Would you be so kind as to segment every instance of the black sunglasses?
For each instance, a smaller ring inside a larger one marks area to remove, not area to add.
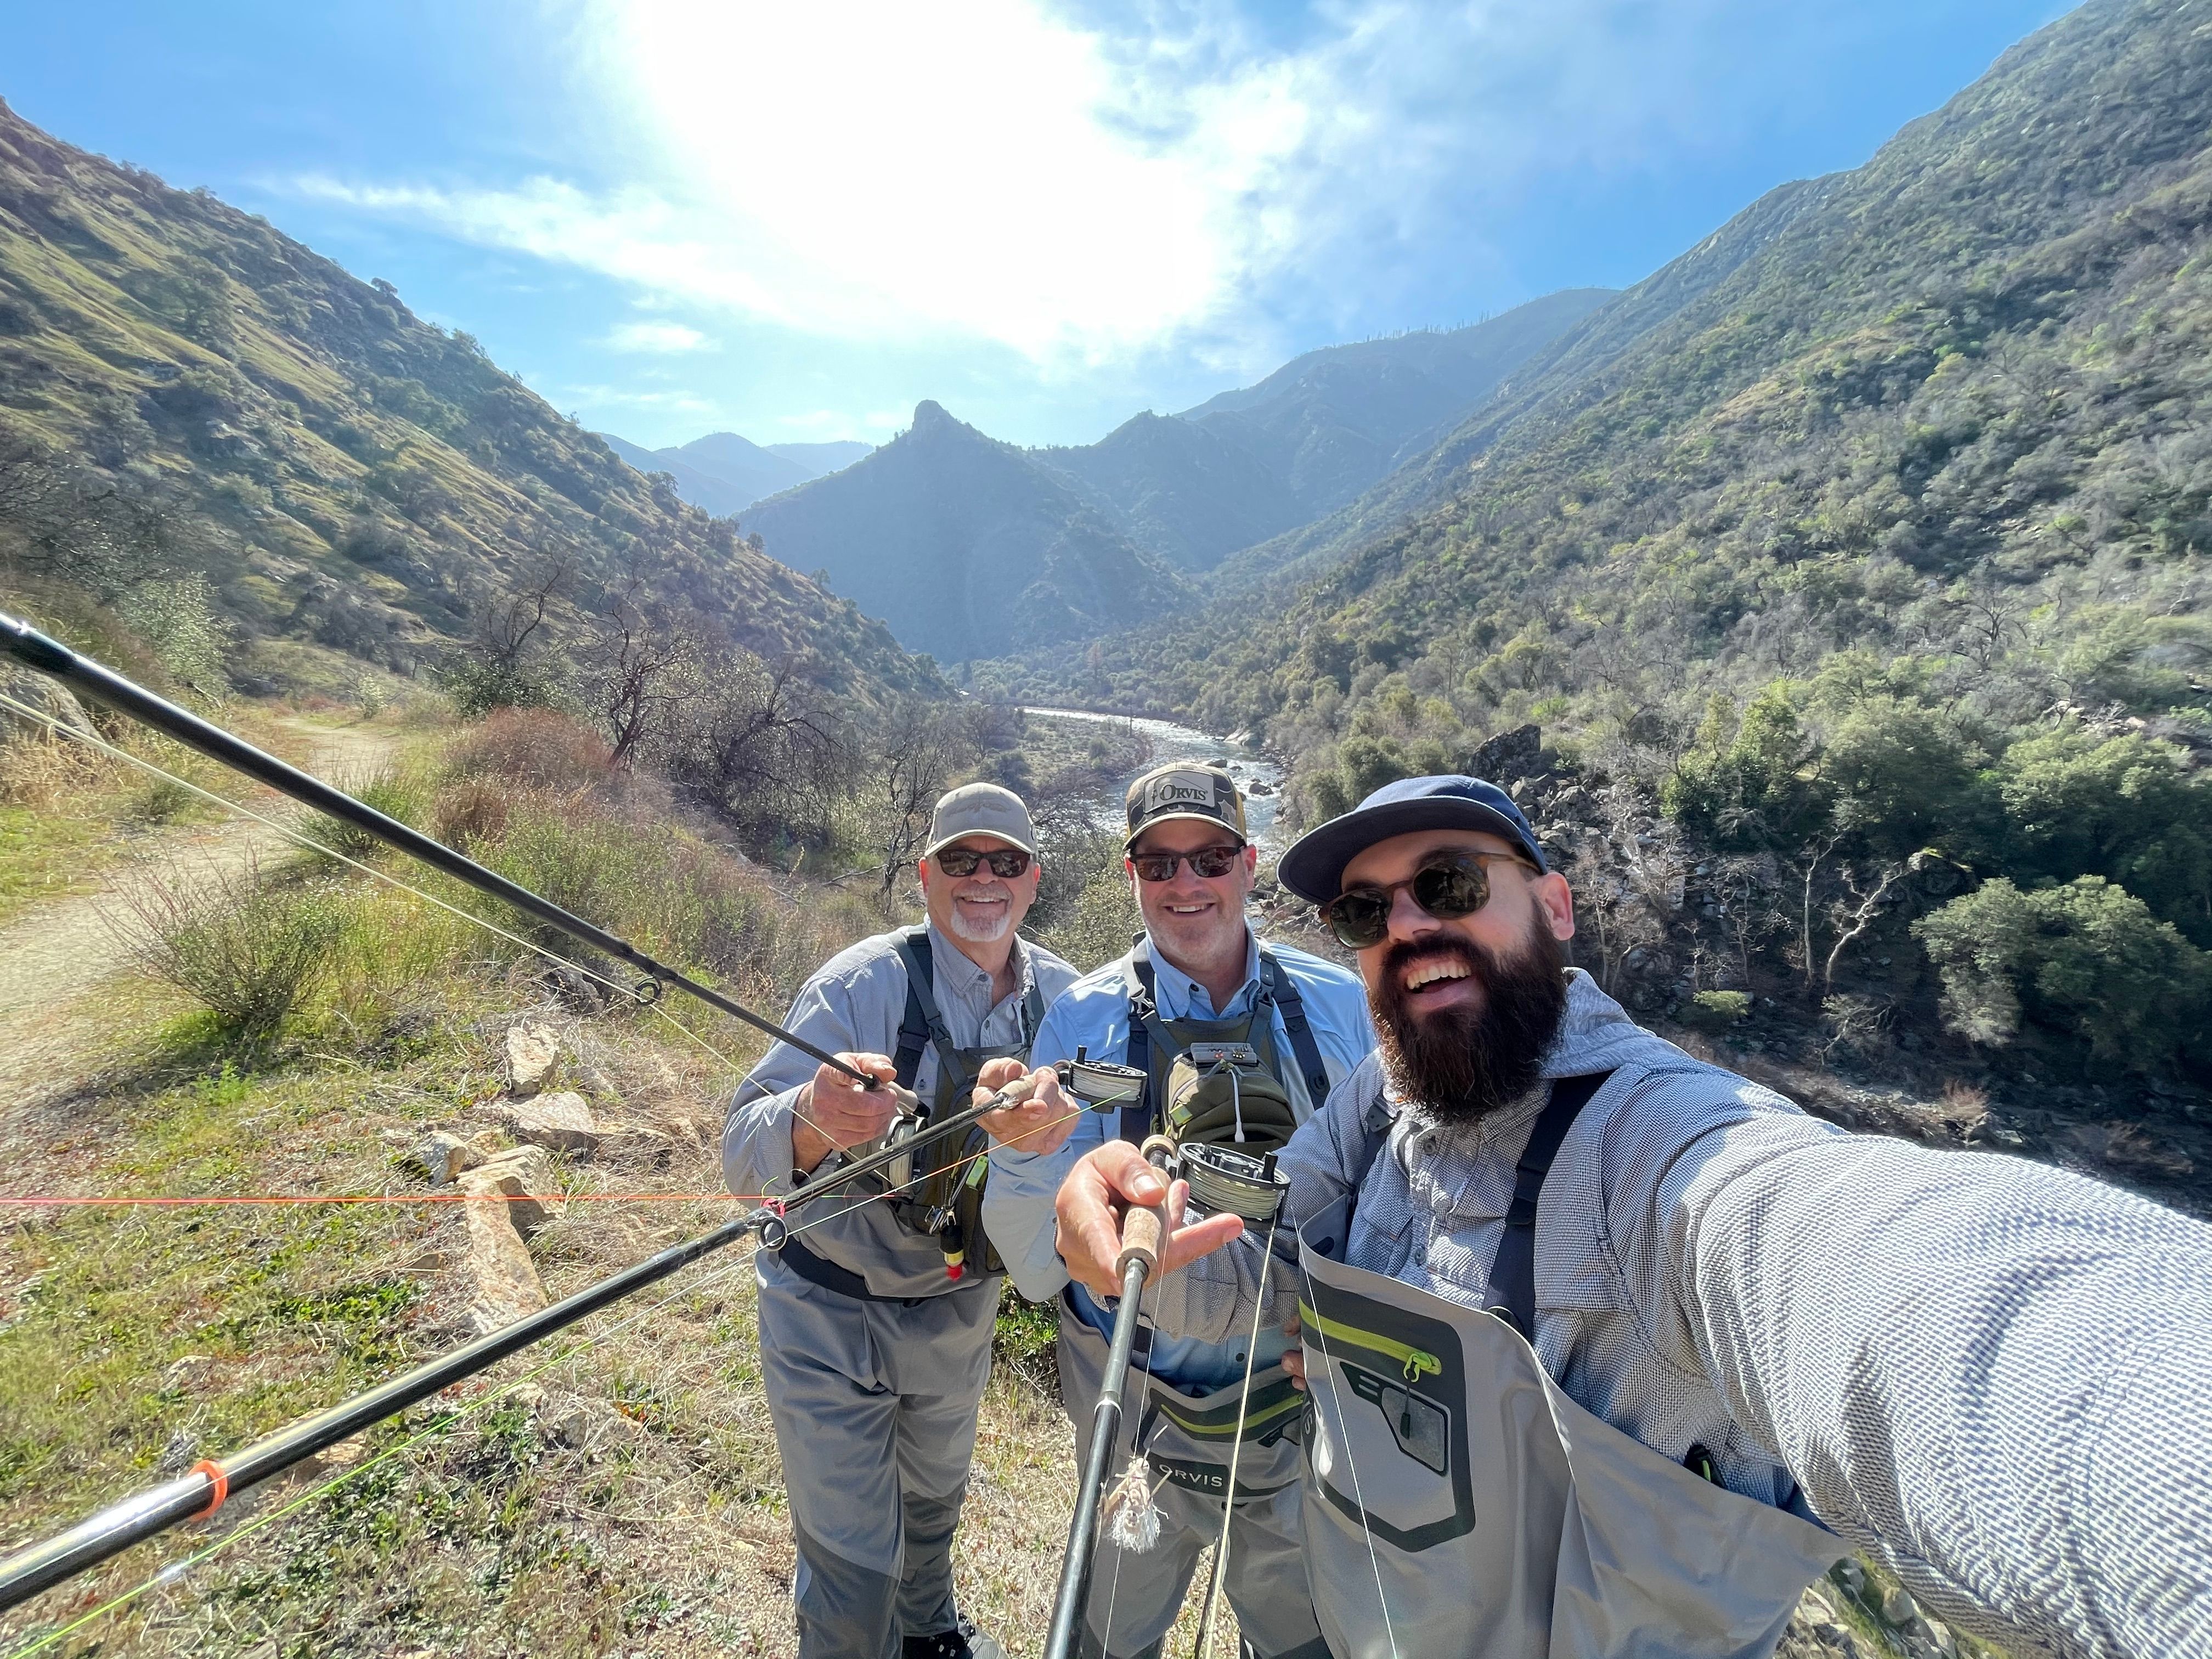
[[[987,854],[969,848],[945,848],[933,855],[933,860],[945,876],[960,879],[974,875],[981,863],[987,862],[994,876],[1008,880],[1021,876],[1030,868],[1032,855],[1026,851],[1014,848],[994,850]]]
[[[1534,872],[1535,866],[1515,854],[1477,852],[1442,855],[1425,864],[1408,879],[1385,886],[1362,886],[1346,890],[1323,908],[1323,916],[1334,936],[1347,948],[1362,951],[1382,942],[1389,934],[1389,918],[1398,891],[1409,890],[1416,904],[1430,916],[1441,920],[1456,919],[1477,912],[1490,900],[1491,890],[1486,866],[1492,860],[1522,865]]]
[[[1215,844],[1188,853],[1156,852],[1131,854],[1129,860],[1140,880],[1152,884],[1172,880],[1179,865],[1187,861],[1194,875],[1203,878],[1216,878],[1227,875],[1243,858],[1243,846]]]

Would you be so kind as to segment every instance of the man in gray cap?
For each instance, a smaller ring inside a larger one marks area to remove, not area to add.
[[[1146,1088],[1113,1113],[1084,1113],[1070,1131],[1059,1125],[999,1158],[985,1208],[1018,1287],[1030,1298],[1061,1297],[1059,1355],[1063,1397],[1081,1438],[1105,1373],[1112,1316],[1068,1276],[1054,1249],[1054,1194],[1075,1158],[1109,1138],[1133,1146],[1158,1132],[1178,1141],[1227,1142],[1255,1157],[1279,1147],[1371,1049],[1374,1039],[1358,978],[1342,968],[1301,951],[1260,943],[1245,918],[1256,864],[1241,794],[1227,771],[1208,765],[1176,762],[1140,776],[1127,790],[1126,863],[1146,931],[1127,955],[1086,976],[1050,1008],[1031,1058],[1040,1066],[1076,1055],[1146,1072]],[[1246,1653],[1260,1659],[1327,1659],[1301,1559],[1297,1430],[1303,1405],[1281,1363],[1290,1338],[1273,1328],[1226,1341],[1180,1340],[1145,1329],[1128,1377],[1125,1441],[1115,1455],[1152,1493],[1158,1535],[1140,1550],[1102,1544],[1081,1651],[1120,1659],[1157,1659],[1203,1553],[1228,1540],[1222,1587],[1239,1620]],[[1230,1466],[1242,1423],[1234,1504],[1228,1502]]]
[[[1051,1109],[1035,1103],[989,1115],[968,1144],[933,1143],[915,1158],[916,1183],[896,1191],[873,1176],[792,1212],[789,1240],[757,1255],[763,1381],[782,1460],[799,1563],[793,1591],[803,1659],[996,1659],[1001,1649],[957,1611],[950,1552],[970,1464],[978,1407],[988,1375],[1001,1271],[981,1230],[974,1153],[1038,1133]],[[979,1080],[996,1087],[1018,1073],[1048,1006],[1078,977],[1067,963],[1017,935],[1039,886],[1036,831],[1020,799],[994,784],[953,789],[938,802],[919,872],[928,921],[868,939],[836,955],[804,985],[785,1020],[790,1030],[872,1074],[915,1091],[932,1117],[964,1108]],[[723,1134],[724,1176],[732,1192],[773,1194],[833,1168],[843,1152],[881,1138],[895,1111],[891,1091],[869,1089],[777,1043],[738,1089]]]
[[[1337,1659],[1771,1654],[1808,1581],[1853,1548],[1882,1555],[1926,1606],[2018,1651],[2115,1659],[2212,1652],[2212,1227],[2051,1167],[1848,1133],[1640,1028],[1565,957],[1573,898],[1505,793],[1471,777],[1426,777],[1391,784],[1295,845],[1279,872],[1358,955],[1382,1046],[1281,1155],[1291,1208],[1269,1258],[1232,1214],[1209,1217],[1175,1234],[1149,1311],[1158,1328],[1208,1339],[1248,1327],[1255,1306],[1303,1319],[1297,1366],[1316,1403],[1306,1443],[1305,1554],[1323,1627]],[[1060,1252],[1079,1283],[1110,1290],[1121,1206],[1166,1195],[1133,1148],[1109,1145],[1078,1164],[1059,1194]]]

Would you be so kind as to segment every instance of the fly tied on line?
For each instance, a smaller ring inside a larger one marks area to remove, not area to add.
[[[0,652],[70,686],[72,690],[316,811],[347,823],[645,975],[642,985],[616,989],[648,1006],[671,985],[872,1089],[890,1089],[900,1102],[893,1133],[857,1156],[692,1240],[679,1243],[505,1327],[217,1461],[206,1459],[185,1474],[108,1506],[67,1532],[0,1559],[0,1613],[180,1522],[211,1515],[231,1494],[249,1489],[719,1249],[757,1234],[763,1248],[776,1249],[793,1232],[786,1213],[817,1199],[849,1193],[849,1182],[912,1160],[917,1149],[964,1132],[988,1114],[1027,1101],[1036,1087],[1032,1078],[1020,1078],[982,1102],[932,1122],[910,1092],[878,1079],[591,923],[62,645],[21,620],[0,611]],[[484,919],[459,912],[478,924],[515,939]]]

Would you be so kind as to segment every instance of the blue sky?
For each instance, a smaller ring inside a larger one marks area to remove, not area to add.
[[[2011,43],[2067,9],[2043,0],[961,0],[955,5],[710,0],[384,0],[379,4],[154,0],[11,9],[0,96],[58,137],[222,195],[365,276],[388,278],[426,318],[477,334],[495,359],[586,423],[656,446],[730,428],[762,441],[887,438],[927,397],[994,434],[1024,443],[1088,442],[1140,409],[1182,409],[1315,346],[1408,327],[1468,321],[1561,287],[1633,283],[1783,180],[1857,165],[1902,123],[1942,103]]]

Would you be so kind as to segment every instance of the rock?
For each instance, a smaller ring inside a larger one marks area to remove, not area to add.
[[[1880,1611],[1884,1621],[1894,1627],[1908,1626],[1918,1615],[1919,1608],[1911,1595],[1900,1586],[1890,1589],[1882,1596]]]
[[[469,1203],[462,1206],[467,1227],[468,1251],[464,1266],[469,1300],[465,1317],[478,1334],[488,1334],[546,1306],[548,1300],[526,1247],[508,1213],[509,1205],[501,1203]],[[468,1171],[464,1183],[483,1179],[482,1170]]]
[[[0,693],[66,728],[85,736],[94,735],[94,727],[82,704],[69,689],[36,671],[11,665],[0,668]],[[46,737],[63,741],[47,725],[0,705],[0,740]]]
[[[445,1185],[483,1161],[477,1149],[448,1131],[434,1129],[425,1133],[416,1142],[413,1154],[415,1160],[426,1170],[433,1185]]]
[[[1516,780],[1532,776],[1549,769],[1543,763],[1540,727],[1533,722],[1487,738],[1473,751],[1467,769],[1474,775],[1505,787]]]
[[[540,1020],[519,1021],[507,1030],[504,1044],[504,1067],[507,1091],[520,1098],[538,1093],[558,1061],[561,1039],[553,1026]]]
[[[474,1196],[500,1200],[512,1226],[525,1237],[547,1219],[550,1205],[557,1204],[558,1182],[550,1158],[542,1147],[532,1145],[511,1149],[467,1170],[459,1180],[460,1189]]]
[[[599,1139],[599,1126],[583,1096],[569,1091],[561,1091],[507,1104],[501,1115],[510,1133],[518,1140],[554,1151],[589,1153],[597,1148]]]
[[[1865,1595],[1866,1578],[1864,1568],[1856,1559],[1846,1558],[1831,1571],[1831,1578],[1854,1601],[1863,1601]]]

